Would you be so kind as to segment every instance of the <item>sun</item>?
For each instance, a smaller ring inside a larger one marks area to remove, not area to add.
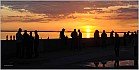
[[[86,28],[86,32],[88,33],[92,31],[91,30],[90,28]]]

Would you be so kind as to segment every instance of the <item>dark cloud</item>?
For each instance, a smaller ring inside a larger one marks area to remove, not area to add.
[[[138,8],[133,8],[135,9],[131,8],[119,8],[118,11],[120,13],[133,12],[138,12]]]
[[[81,2],[82,1],[77,1],[75,2],[71,1],[65,2],[67,1],[59,2],[43,1],[21,1],[23,2],[19,1],[2,1],[2,6],[7,6],[12,9],[15,10],[19,11],[20,12],[29,12],[39,14],[45,14],[43,15],[37,15],[43,17],[43,19],[32,19],[30,18],[34,16],[25,15],[27,16],[7,16],[10,17],[19,18],[24,17],[28,17],[28,20],[22,21],[25,22],[40,22],[44,20],[44,19],[50,21],[52,21],[51,17],[52,18],[57,18],[53,20],[57,20],[56,21],[58,20],[62,18],[62,19],[66,18],[70,18],[75,19],[78,17],[74,16],[68,16],[71,14],[76,12],[79,13],[87,13],[89,12],[91,14],[95,14],[95,13],[99,14],[106,13],[127,13],[134,12],[136,13],[132,14],[132,17],[128,18],[124,18],[126,19],[137,18],[137,14],[138,8],[134,7],[134,6],[127,8],[119,8],[118,10],[114,10],[106,11],[101,8],[105,8],[108,9],[108,7],[115,6],[121,6],[125,5],[123,6],[132,5],[136,5],[138,4],[137,1],[90,1],[92,2],[87,1]],[[113,17],[112,15],[110,16],[102,16],[105,17],[113,19],[124,19],[123,17],[127,16],[131,16],[129,15],[124,14],[121,14],[117,15],[117,17]],[[99,17],[95,17],[95,19],[102,19]],[[91,12],[94,11],[96,12]],[[120,16],[124,16],[122,17]]]

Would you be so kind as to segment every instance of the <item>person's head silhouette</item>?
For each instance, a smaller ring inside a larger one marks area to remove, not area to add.
[[[78,29],[78,32],[80,32],[80,29]]]
[[[62,30],[63,31],[65,31],[64,27]]]
[[[27,30],[24,30],[24,33],[27,33]]]
[[[105,30],[103,30],[103,33],[105,33]]]
[[[76,32],[76,29],[73,30]]]
[[[20,28],[19,27],[18,32],[22,32],[22,29]]]

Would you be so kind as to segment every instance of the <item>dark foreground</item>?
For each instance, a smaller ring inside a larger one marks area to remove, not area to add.
[[[97,62],[106,61],[111,61],[115,60],[115,56],[113,46],[108,46],[107,48],[97,47],[90,47],[84,48],[81,50],[72,51],[67,49],[63,50],[55,51],[44,52],[46,53],[41,52],[39,57],[38,58],[22,59],[21,59],[14,57],[6,59],[2,59],[2,69],[94,69],[101,68],[104,69],[102,68],[110,69],[108,68],[112,69],[116,67],[97,67],[97,68],[92,66],[88,66],[84,64],[87,62],[94,62],[99,61]],[[134,60],[134,48],[129,46],[119,46],[121,47],[120,50],[120,60]],[[130,66],[120,66],[116,68],[135,69],[137,69],[138,68],[133,65],[128,65]]]

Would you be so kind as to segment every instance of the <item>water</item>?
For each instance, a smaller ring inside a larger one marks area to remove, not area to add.
[[[134,66],[134,60],[120,60],[119,62],[119,66]],[[105,67],[114,67],[114,62],[116,61],[107,61],[107,64],[106,62]],[[95,64],[92,62],[89,62],[83,66],[91,67],[95,67]],[[98,67],[103,67],[103,65],[100,61]]]
[[[40,39],[47,39],[49,36],[49,39],[58,39],[59,37],[59,32],[38,32],[40,36]],[[7,34],[10,38],[10,36],[15,36],[16,34],[16,32],[1,32],[1,40],[6,40],[6,39]],[[82,33],[83,38],[93,38],[94,36],[94,34],[92,33]],[[71,38],[70,34],[72,33],[68,32],[65,32],[65,35],[69,37],[67,38]],[[123,33],[119,33],[120,36],[123,36]],[[110,33],[107,33],[108,38],[110,35]],[[101,32],[99,35],[101,36]],[[34,32],[33,35],[34,37]],[[22,32],[22,34],[23,34],[23,33]]]
[[[83,67],[87,68],[85,67],[89,68],[87,67],[91,68],[95,68],[95,66],[94,62],[79,62],[81,63],[76,63],[71,65],[71,66],[78,67],[82,67],[85,68]],[[125,66],[123,67],[128,66],[134,66],[134,60],[120,60],[119,62],[119,66]],[[114,68],[114,62],[116,61],[107,61],[107,64],[106,62],[105,67],[110,68]],[[98,67],[99,68],[103,68],[103,65],[100,61]]]

